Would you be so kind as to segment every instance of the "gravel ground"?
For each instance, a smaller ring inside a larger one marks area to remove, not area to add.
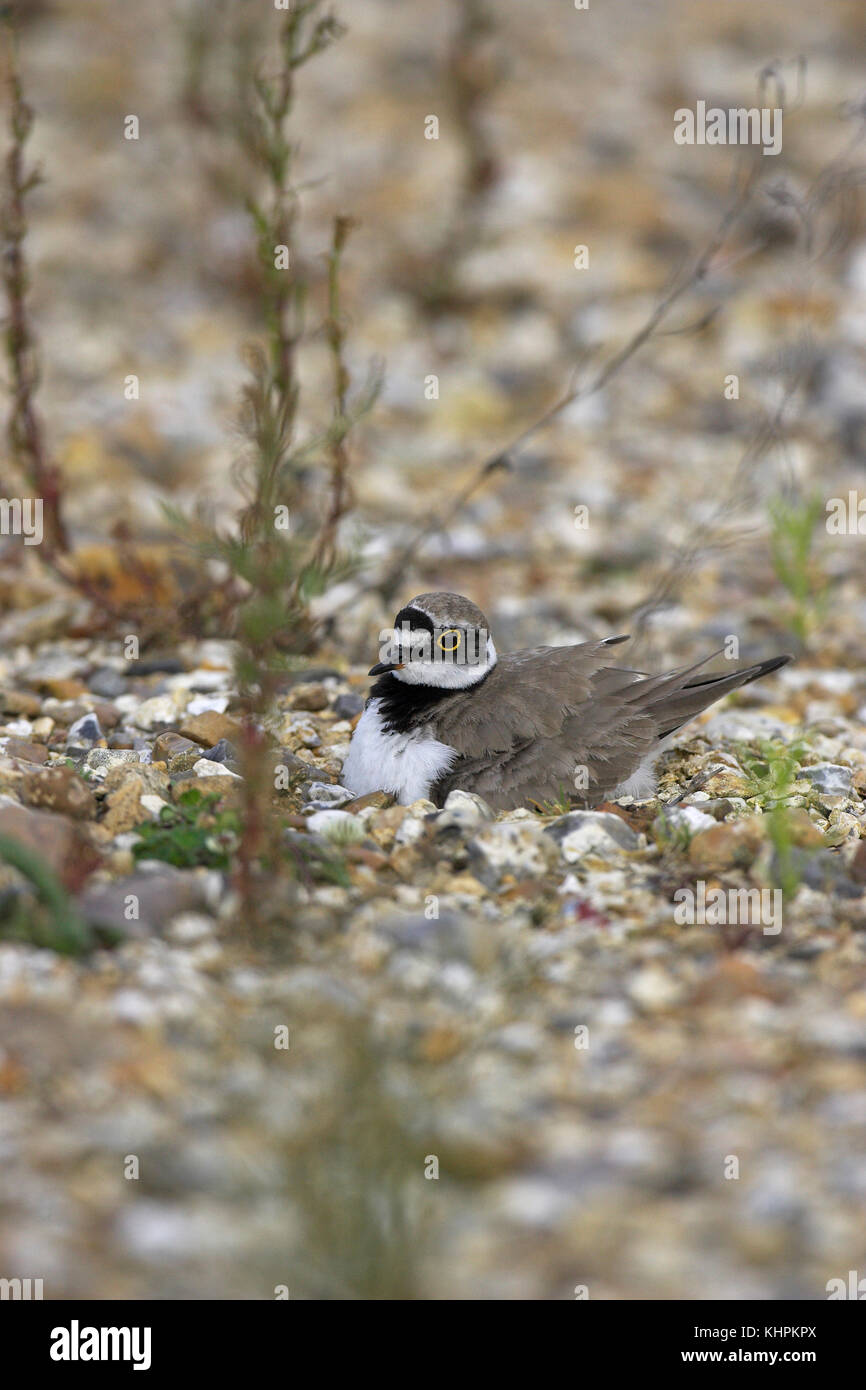
[[[127,679],[87,640],[58,644],[3,676],[6,711],[51,668],[83,690],[74,699],[34,698],[28,714],[4,714],[0,832],[45,848],[60,871],[64,856],[98,855],[100,865],[78,896],[82,912],[112,946],[75,959],[14,941],[0,946],[3,1111],[2,1232],[5,1265],[39,1271],[53,1294],[94,1297],[269,1297],[282,1284],[295,1296],[563,1298],[585,1284],[593,1297],[811,1298],[863,1257],[861,1141],[866,1120],[866,864],[858,843],[866,817],[866,737],[855,719],[823,717],[789,791],[802,881],[781,912],[745,925],[680,925],[673,895],[685,885],[764,887],[772,904],[776,851],[755,785],[736,757],[765,725],[799,731],[803,673],[780,673],[772,707],[755,695],[689,732],[665,758],[662,797],[680,802],[660,820],[660,802],[620,803],[615,810],[542,815],[525,808],[496,818],[479,798],[453,792],[446,805],[392,806],[379,795],[352,802],[337,778],[363,673],[291,685],[274,716],[286,765],[297,769],[288,798],[295,842],[341,858],[341,881],[285,886],[264,940],[242,932],[224,873],[133,857],[141,826],[186,792],[229,782],[232,745],[200,746],[232,732],[230,674],[213,648],[188,672]],[[10,868],[3,872],[5,917],[30,891]],[[810,680],[815,702],[838,700],[839,671]],[[177,748],[164,760],[153,723],[171,714]],[[99,699],[111,671],[125,692]]]
[[[124,518],[166,585],[158,630],[136,661],[35,558],[10,545],[0,556],[0,834],[28,847],[64,882],[97,948],[64,955],[28,873],[0,863],[0,1276],[44,1278],[46,1297],[524,1299],[822,1299],[828,1280],[866,1269],[866,850],[866,607],[862,540],[824,527],[827,503],[858,489],[865,464],[866,232],[857,202],[843,206],[819,180],[853,136],[843,105],[862,97],[863,21],[857,4],[622,4],[607,11],[503,4],[484,60],[496,75],[483,120],[500,176],[475,212],[463,205],[463,159],[441,75],[456,7],[372,0],[347,17],[352,33],[304,77],[305,232],[313,267],[336,208],[361,217],[347,262],[353,373],[384,357],[385,393],[352,446],[357,507],[345,532],[363,559],[361,573],[318,601],[320,647],[284,682],[266,728],[291,777],[281,800],[299,876],[266,884],[265,928],[241,922],[227,864],[236,846],[238,707],[228,642],[177,640],[161,501],[233,507],[231,412],[243,374],[236,348],[261,330],[246,289],[250,242],[243,212],[208,171],[223,157],[216,137],[183,124],[182,5],[58,4],[27,32],[24,54],[47,183],[34,204],[34,293],[45,361],[43,413],[65,475],[78,564],[117,592],[125,581],[105,537]],[[685,664],[737,637],[741,661],[792,649],[793,665],[730,698],[684,730],[662,761],[658,798],[586,812],[527,807],[497,817],[478,799],[454,792],[445,807],[351,798],[339,779],[381,627],[414,592],[459,589],[486,609],[500,650],[635,630],[639,664]],[[789,120],[770,184],[667,326],[703,329],[657,338],[594,396],[569,408],[411,559],[392,603],[374,588],[388,560],[485,458],[557,397],[577,360],[599,364],[629,340],[679,267],[711,237],[729,196],[733,153],[674,144],[672,110],[699,99],[748,105],[761,64],[795,49],[808,55],[807,99]],[[787,488],[819,503],[805,593],[784,587],[768,541],[773,503]],[[181,866],[151,856],[161,823],[192,789],[222,798]],[[764,891],[757,922],[685,922],[678,907],[702,883],[706,892]],[[449,285],[433,311],[425,297],[435,250],[476,219],[472,236],[449,253]],[[306,366],[311,430],[329,367],[323,346],[313,342]],[[133,150],[117,134],[126,111],[139,111],[145,136]],[[134,370],[143,383],[139,402],[123,401],[123,379]],[[423,141],[426,113],[443,117],[440,142]],[[590,271],[573,268],[575,243],[590,246]],[[796,236],[799,207],[808,207],[812,241]]]

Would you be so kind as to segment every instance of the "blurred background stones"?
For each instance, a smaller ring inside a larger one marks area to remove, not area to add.
[[[297,123],[304,183],[301,242],[316,315],[322,316],[330,219],[340,211],[360,219],[345,260],[352,374],[385,361],[383,397],[352,437],[354,509],[342,529],[364,564],[318,603],[322,637],[308,668],[284,685],[271,721],[275,755],[289,772],[287,841],[298,856],[340,855],[336,881],[274,882],[268,938],[238,934],[226,865],[233,848],[239,710],[225,641],[175,643],[171,618],[182,588],[161,503],[234,515],[240,347],[262,335],[254,253],[234,137],[237,69],[274,17],[256,0],[152,0],[148,6],[50,0],[28,11],[21,53],[45,183],[33,196],[29,248],[45,378],[38,402],[64,481],[79,571],[134,600],[139,582],[108,541],[118,524],[148,548],[155,633],[138,663],[93,627],[88,605],[0,538],[0,828],[51,861],[96,936],[97,950],[72,958],[15,938],[0,941],[0,1274],[45,1279],[46,1297],[192,1298],[415,1298],[613,1298],[821,1299],[828,1279],[866,1268],[866,965],[864,553],[861,536],[828,534],[823,504],[862,487],[866,445],[866,226],[856,180],[866,38],[856,0],[593,5],[377,0],[336,7],[350,34],[301,75]],[[500,649],[627,632],[655,594],[634,661],[686,663],[738,635],[743,659],[794,648],[798,664],[689,729],[663,764],[662,797],[681,806],[625,805],[594,814],[516,811],[503,818],[458,794],[445,809],[350,803],[339,776],[380,627],[413,592],[441,587],[467,592],[488,612]],[[576,366],[590,374],[629,340],[678,272],[711,237],[730,198],[736,150],[675,145],[673,111],[687,105],[752,106],[759,72],[776,60],[788,94],[783,145],[746,217],[656,338],[598,393],[566,409],[408,560],[393,603],[376,589],[395,555],[489,458],[564,391]],[[674,892],[702,872],[723,886],[776,884],[784,856],[797,872],[779,936],[674,922]],[[798,605],[772,556],[774,500],[818,498],[806,594]],[[141,841],[206,783],[223,805],[179,863],[142,856]],[[796,749],[787,793],[796,842],[777,842],[759,741]],[[305,358],[303,431],[314,435],[329,400],[327,347],[314,333]],[[39,908],[33,886],[5,863],[0,870],[3,930]],[[140,117],[139,141],[122,138],[128,113]]]

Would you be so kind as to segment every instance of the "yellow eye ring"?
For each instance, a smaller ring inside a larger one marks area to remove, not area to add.
[[[437,638],[437,645],[442,652],[452,653],[459,649],[462,641],[462,635],[457,629],[448,629],[441,633]],[[445,644],[445,638],[451,637],[456,639],[450,646]]]

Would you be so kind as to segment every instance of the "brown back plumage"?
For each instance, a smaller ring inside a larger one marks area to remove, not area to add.
[[[724,695],[786,664],[792,658],[783,655],[724,675],[696,676],[711,658],[657,677],[604,664],[613,646],[625,637],[567,647],[543,647],[502,656],[481,686],[453,692],[424,715],[438,740],[458,750],[458,760],[430,793],[440,805],[455,787],[479,793],[496,809],[559,800],[563,792],[591,806],[605,799],[660,748],[661,741]],[[575,791],[575,769],[586,768],[587,790]]]

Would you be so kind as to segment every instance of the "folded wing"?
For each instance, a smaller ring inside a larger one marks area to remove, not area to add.
[[[482,795],[495,809],[560,800],[564,795],[591,805],[605,799],[646,761],[666,738],[722,696],[786,664],[791,658],[783,655],[724,675],[698,675],[716,653],[695,665],[652,677],[624,668],[606,666],[611,647],[627,638],[616,638],[568,647],[531,649],[503,657],[485,681],[484,699],[477,699],[478,692],[466,691],[438,711],[438,739],[457,749],[459,758],[431,793],[440,804],[452,789],[464,787]]]

